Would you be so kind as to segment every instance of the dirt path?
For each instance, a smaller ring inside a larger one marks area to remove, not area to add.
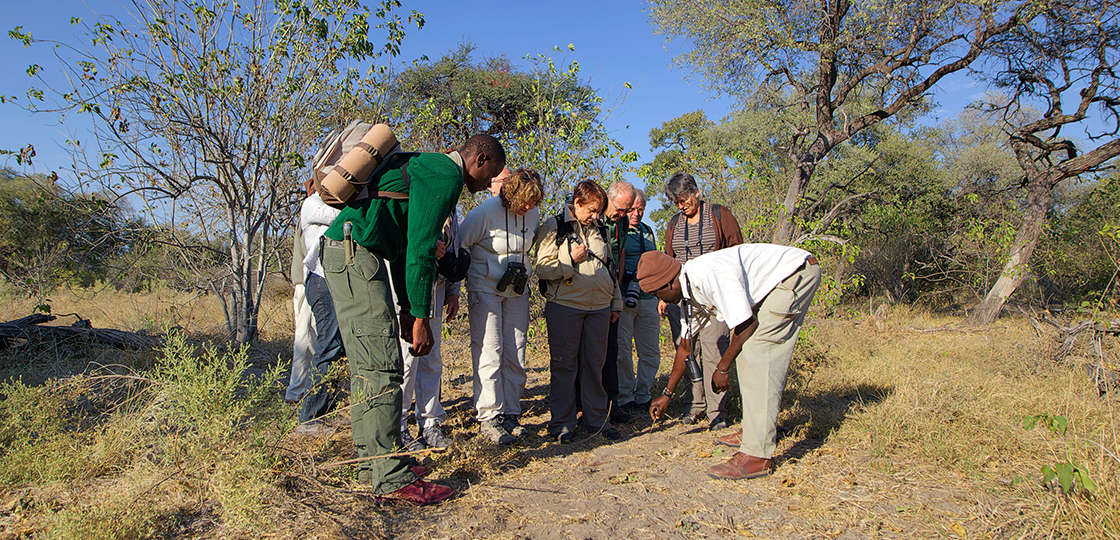
[[[687,426],[671,419],[654,426],[647,417],[620,427],[625,438],[616,442],[580,431],[574,444],[562,445],[546,437],[547,414],[542,371],[531,380],[525,423],[534,433],[512,447],[498,447],[476,436],[465,396],[449,400],[449,427],[457,447],[426,462],[433,468],[431,479],[452,485],[458,492],[456,498],[438,507],[413,509],[379,507],[384,519],[380,532],[388,537],[454,539],[479,538],[515,539],[708,538],[970,538],[1001,537],[1016,528],[1017,500],[959,487],[968,485],[960,474],[950,471],[887,471],[866,453],[787,432],[779,444],[776,474],[765,478],[737,482],[712,479],[706,475],[707,468],[728,458],[735,450],[715,443],[715,435],[705,427]],[[453,396],[469,389],[469,381],[447,387]]]

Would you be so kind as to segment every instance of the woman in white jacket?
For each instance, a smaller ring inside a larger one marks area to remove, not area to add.
[[[497,444],[509,444],[528,432],[518,423],[521,412],[520,398],[526,384],[525,355],[529,310],[528,286],[532,270],[528,254],[540,225],[538,204],[544,195],[541,178],[534,170],[518,168],[502,185],[499,196],[490,198],[468,213],[460,225],[460,245],[470,251],[471,261],[466,283],[474,376],[474,402],[481,433]]]

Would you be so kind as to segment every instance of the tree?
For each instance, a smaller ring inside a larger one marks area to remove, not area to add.
[[[1023,216],[999,277],[978,307],[969,314],[965,324],[980,325],[995,321],[1006,301],[1027,277],[1032,256],[1054,200],[1056,187],[1064,180],[1104,170],[1120,150],[1120,79],[1116,72],[1120,47],[1120,5],[1110,0],[1100,0],[1088,3],[1060,2],[1053,4],[1037,22],[1018,28],[997,40],[998,45],[990,53],[992,61],[999,68],[988,78],[1011,94],[1009,102],[982,104],[987,112],[1002,120],[1009,144],[1024,175],[1022,184],[1026,196],[1022,206]],[[1090,149],[1086,151],[1074,140],[1063,135],[1061,130],[1079,127],[1088,131]],[[1020,121],[1024,106],[1035,99],[1044,103],[1041,114]],[[1105,120],[1095,128],[1088,123],[1094,108]]]
[[[396,53],[407,23],[396,12],[399,0],[382,0],[373,11],[354,0],[255,0],[245,3],[216,0],[134,0],[127,9],[130,21],[99,15],[92,24],[74,17],[73,22],[84,30],[89,46],[57,44],[66,83],[53,85],[43,78],[40,65],[28,69],[44,86],[28,91],[32,111],[86,114],[93,120],[92,143],[72,143],[79,182],[93,181],[123,197],[139,197],[152,220],[180,233],[160,238],[179,249],[185,272],[196,272],[198,286],[221,297],[230,337],[241,344],[256,339],[262,283],[278,246],[272,239],[287,228],[297,195],[304,154],[331,118],[334,99],[360,86],[370,76],[347,64]],[[221,269],[191,267],[203,253],[213,253],[221,262]],[[378,47],[368,39],[373,25],[385,32],[385,46]],[[27,45],[37,41],[17,27],[10,35]],[[423,19],[414,12],[406,18],[422,26]]]
[[[111,264],[129,249],[135,239],[136,223],[128,217],[123,209],[102,196],[73,193],[58,184],[57,177],[41,175],[24,175],[5,168],[0,170],[0,226],[10,233],[0,236],[0,277],[35,298],[39,306],[49,309],[48,295],[56,287],[68,282],[87,286],[110,275]]]
[[[944,76],[967,69],[994,40],[1036,17],[1039,3],[1027,0],[1009,0],[975,3],[947,0],[930,2],[854,3],[849,0],[814,2],[799,0],[770,1],[757,0],[653,0],[651,14],[657,30],[671,38],[689,39],[692,47],[678,61],[702,73],[714,87],[748,98],[784,87],[791,91],[804,122],[788,123],[785,147],[792,163],[789,183],[771,240],[786,244],[798,237],[812,205],[804,199],[815,171],[834,148],[861,132],[916,105]]]

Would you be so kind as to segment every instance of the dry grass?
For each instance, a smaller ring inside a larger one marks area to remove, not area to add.
[[[118,537],[277,538],[387,538],[406,535],[445,538],[775,537],[1120,538],[1120,442],[1116,436],[1115,394],[1099,395],[1080,367],[1053,358],[1059,336],[1047,326],[1041,336],[1026,320],[1003,319],[985,331],[960,331],[955,320],[897,306],[877,318],[858,314],[815,320],[807,327],[786,391],[775,474],[770,479],[733,483],[706,479],[704,470],[728,456],[705,431],[668,421],[655,426],[646,419],[621,427],[627,439],[612,445],[590,435],[564,446],[546,438],[548,361],[543,325],[532,330],[524,421],[532,432],[524,443],[501,448],[479,440],[472,418],[469,345],[462,315],[445,332],[444,401],[454,448],[425,457],[434,478],[453,486],[460,496],[440,508],[415,510],[381,506],[356,488],[354,467],[323,467],[353,455],[347,428],[326,439],[299,439],[284,435],[294,423],[294,411],[282,409],[279,383],[272,388],[270,401],[238,414],[229,432],[168,430],[163,422],[190,424],[159,409],[159,399],[139,408],[121,407],[140,394],[136,387],[91,377],[64,378],[94,363],[125,363],[144,373],[160,363],[152,357],[121,358],[118,352],[79,347],[42,351],[5,363],[1,379],[23,375],[28,389],[51,388],[51,392],[3,395],[8,405],[31,404],[23,417],[5,416],[5,425],[50,430],[49,444],[35,447],[4,445],[0,459],[18,457],[28,463],[0,487],[0,540],[24,534],[64,538]],[[52,297],[55,313],[80,313],[96,326],[135,330],[181,327],[195,338],[215,338],[224,332],[220,307],[211,299],[159,293],[145,296],[61,294]],[[250,353],[250,374],[290,358],[291,320],[289,299],[275,294],[262,311],[262,343]],[[1096,492],[1063,493],[1055,481],[1043,487],[1040,467],[1063,462],[1081,464],[1099,486]],[[1021,427],[1024,415],[1064,415],[1070,426],[1065,435]],[[11,300],[6,305],[13,318],[30,312],[30,303]],[[668,413],[679,412],[679,398]]]

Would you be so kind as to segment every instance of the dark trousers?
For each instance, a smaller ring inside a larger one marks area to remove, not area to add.
[[[310,382],[311,391],[303,400],[299,420],[305,422],[326,414],[337,400],[338,392],[334,384],[322,384],[322,380],[334,362],[340,359],[344,353],[343,343],[339,328],[332,297],[324,278],[315,274],[309,274],[305,282],[305,295],[314,315],[317,335],[314,354],[311,361]]]
[[[549,406],[551,414],[549,429],[554,435],[565,427],[575,428],[578,406],[582,408],[584,422],[591,429],[609,429],[608,404],[600,376],[607,343],[607,328],[610,316],[609,308],[591,311],[581,310],[549,302],[545,305],[545,318],[548,329],[550,360]]]

